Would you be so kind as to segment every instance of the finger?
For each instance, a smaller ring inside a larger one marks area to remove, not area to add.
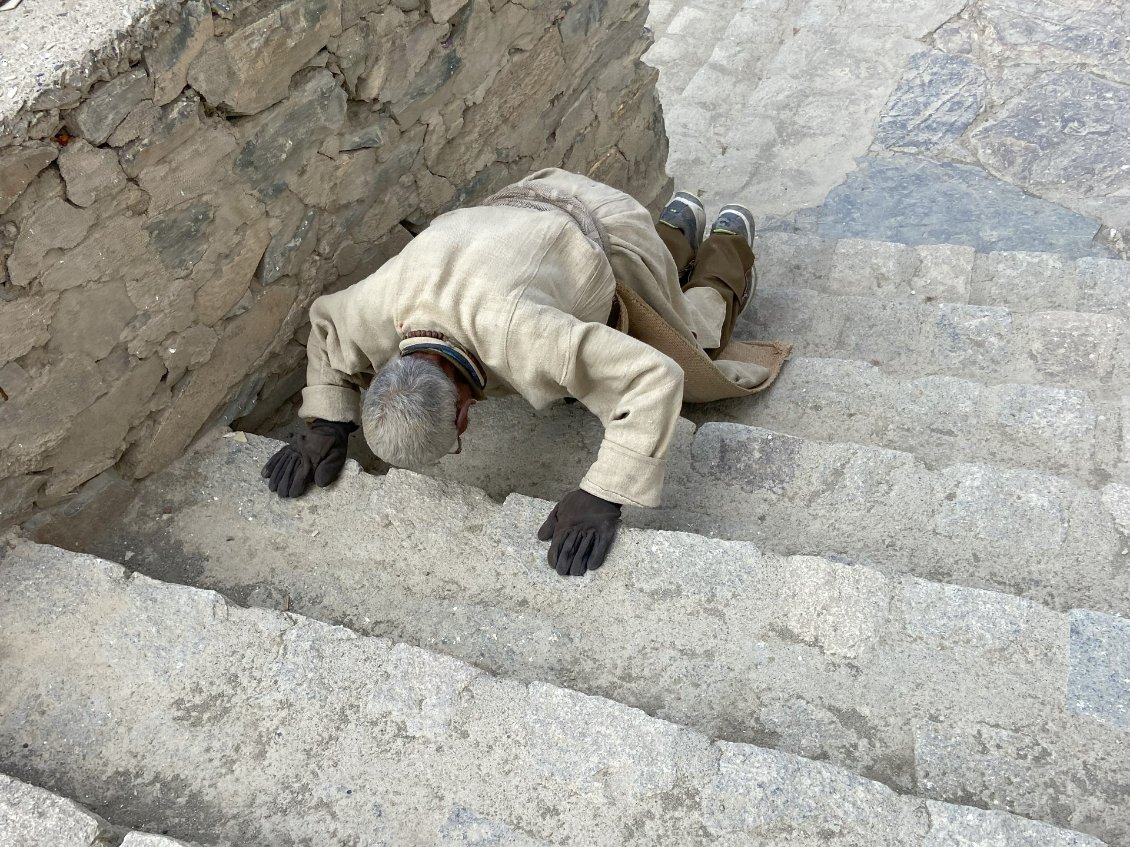
[[[282,456],[287,452],[287,448],[284,447],[272,455],[264,466],[261,473],[263,478],[270,478],[274,468],[280,461]]]
[[[616,528],[614,524],[612,527],[606,528],[599,530],[595,539],[592,551],[589,557],[588,564],[589,569],[593,570],[597,569],[603,565],[612,546],[616,535]]]
[[[296,459],[293,453],[287,451],[280,459],[278,463],[274,466],[270,480],[269,487],[272,492],[278,492],[282,483],[284,478],[288,473],[291,465]]]
[[[306,490],[313,475],[313,467],[309,460],[306,456],[302,456],[296,464],[294,472],[291,477],[287,493],[287,498],[295,498],[301,496]]]
[[[547,554],[547,559],[550,567],[556,569],[557,564],[559,557],[560,547],[564,540],[564,533],[557,533],[555,532],[552,537],[552,541]]]
[[[555,506],[537,533],[538,540],[543,542],[552,540],[557,524],[557,518],[558,510]],[[552,559],[550,564],[553,565]]]
[[[334,450],[316,467],[314,475],[314,482],[320,487],[326,487],[339,477],[346,460],[347,455],[345,450]]]
[[[556,570],[559,575],[565,576],[570,574],[576,550],[582,534],[582,532],[575,529],[568,532],[563,542],[557,559]]]
[[[578,543],[570,569],[570,575],[577,576],[583,575],[589,568],[588,564],[596,534],[596,530],[590,529],[583,533]]]

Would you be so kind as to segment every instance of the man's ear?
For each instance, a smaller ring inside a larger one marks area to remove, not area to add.
[[[456,418],[457,432],[461,435],[466,431],[469,421],[469,411],[475,400],[470,394],[461,392],[457,404],[457,414]]]

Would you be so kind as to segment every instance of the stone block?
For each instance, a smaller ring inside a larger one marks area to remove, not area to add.
[[[10,523],[18,520],[31,510],[47,479],[43,474],[23,474],[0,479],[0,526],[6,526]],[[0,390],[4,389],[2,369],[0,369]],[[4,832],[4,825],[0,822],[0,832]],[[4,816],[0,811],[0,819]]]
[[[1090,716],[1123,731],[1130,731],[1130,621],[1124,618],[1085,610],[1073,610],[1070,614],[1070,631],[1069,670],[1066,699],[1068,708],[1074,712]]]
[[[937,163],[908,153],[859,158],[856,169],[828,193],[823,205],[795,213],[797,228],[829,239],[858,238],[882,240],[913,245],[934,244],[955,244],[973,247],[982,252],[998,250],[1041,250],[1071,257],[1108,256],[1110,252],[1093,244],[1101,221],[1024,192],[1019,188],[987,175],[982,168],[950,162]],[[1000,221],[1009,220],[1009,227],[1001,228]]]
[[[190,0],[180,7],[170,27],[161,33],[156,42],[144,55],[145,62],[149,75],[154,81],[154,101],[159,107],[171,101],[181,93],[187,81],[188,69],[199,53],[212,38],[213,30],[211,8],[204,0]]]
[[[227,128],[210,127],[194,134],[159,163],[146,168],[137,177],[138,183],[150,198],[149,214],[157,215],[192,198],[212,192],[220,185],[235,178],[230,165],[238,146],[233,133]]]
[[[285,189],[288,179],[304,165],[308,154],[317,148],[327,136],[341,127],[345,118],[346,94],[329,71],[314,70],[308,72],[293,88],[288,98],[254,119],[247,127],[246,141],[239,151],[234,164],[235,172],[250,183],[264,200],[276,198]]]
[[[530,684],[526,726],[532,770],[545,780],[565,791],[582,791],[597,779],[606,782],[612,792],[631,798],[662,793],[671,789],[675,781],[675,753],[678,731],[672,724],[655,722],[642,712],[619,704],[542,684]],[[587,728],[583,735],[574,731],[579,722]]]
[[[909,294],[910,282],[919,265],[918,256],[912,248],[899,244],[844,239],[835,244],[830,271],[827,282],[827,290],[834,293],[858,295],[875,295],[889,297]]]
[[[268,246],[270,236],[265,219],[256,218],[235,230],[238,234],[238,242],[228,247],[217,261],[211,276],[195,292],[195,311],[198,318],[206,324],[213,325],[231,312],[247,292]],[[236,227],[238,218],[230,222]]]
[[[934,314],[933,329],[940,356],[945,357],[948,372],[960,372],[968,367],[969,373],[998,372],[1006,370],[1012,358],[1012,344],[1014,336],[1012,314],[1002,307],[966,307],[942,304]],[[911,332],[902,336],[909,339],[915,335]]]
[[[1104,486],[1102,493],[1102,500],[1104,506],[1113,518],[1117,531],[1130,539],[1130,486],[1114,483]]]
[[[1076,272],[1076,263],[1069,259],[1044,253],[999,252],[978,255],[973,268],[971,303],[1006,306],[1018,311],[1071,310],[1078,308],[1080,285]],[[1100,261],[1089,258],[1088,262]]]
[[[387,657],[381,686],[372,688],[363,708],[368,717],[375,720],[391,720],[401,724],[407,737],[441,741],[452,732],[452,723],[458,713],[462,692],[481,672],[453,658],[430,656],[401,643],[393,647]]]
[[[966,651],[982,656],[984,661],[995,664],[1013,663],[1029,669],[1029,685],[1042,686],[1051,694],[1058,694],[1066,662],[1066,647],[1063,642],[1063,617],[1025,598],[1002,593],[978,590],[914,579],[904,589],[901,600],[909,634],[935,645],[938,649]]]
[[[1124,260],[1090,259],[1078,259],[1075,268],[1079,283],[1078,307],[1080,311],[1117,314],[1130,319],[1130,263]]]
[[[920,263],[918,268],[909,283],[911,296],[927,302],[969,303],[972,272],[976,254],[974,248],[966,246],[937,244],[939,245],[921,245],[913,248]]]
[[[1114,369],[1116,352],[1127,329],[1128,321],[1117,317],[1070,312],[1045,312],[1028,316],[1026,329],[1028,350],[1036,370],[1042,378],[1072,384],[1081,378],[1102,381],[1106,380]]]
[[[787,233],[769,232],[759,234],[754,243],[759,288],[822,288],[831,270],[836,243],[811,235]]]
[[[499,820],[490,819],[467,808],[458,807],[453,810],[440,829],[435,843],[437,847],[463,847],[463,845],[478,845],[494,847],[543,847],[544,842],[533,839]]]
[[[223,39],[209,39],[188,70],[187,81],[214,107],[221,107],[235,114],[256,114],[287,97],[292,76],[307,64],[341,29],[341,0],[292,0],[276,7],[253,6],[252,10],[263,15],[240,26]]]
[[[0,213],[6,212],[21,193],[43,169],[56,159],[59,150],[51,143],[30,143],[21,146],[0,148]]]
[[[933,51],[924,51],[911,56],[903,78],[880,116],[874,144],[880,147],[901,152],[920,153],[941,149],[958,140],[983,108],[987,89],[985,73],[973,60],[965,56]]]
[[[103,377],[95,363],[73,356],[51,364],[33,378],[23,391],[4,402],[4,415],[0,417],[0,474],[8,475],[38,468],[36,464],[41,457],[64,437],[74,417],[108,390]]]
[[[927,800],[925,805],[931,824],[922,847],[1015,847],[1103,847],[1103,843],[1096,838],[1079,833],[1062,830],[1037,821],[1027,820],[995,810],[986,810]]]
[[[38,206],[22,227],[8,262],[8,271],[12,283],[19,286],[27,286],[50,265],[47,254],[56,255],[51,251],[72,249],[81,242],[94,222],[95,216],[92,211],[77,208],[58,198],[52,198]]]
[[[294,276],[313,251],[316,243],[318,210],[307,208],[297,203],[291,211],[282,221],[279,229],[272,237],[266,249],[258,269],[259,280],[264,284],[268,284],[284,276]]]
[[[864,844],[889,847],[920,842],[926,821],[909,814],[894,791],[824,763],[808,762],[803,768],[795,757],[777,752],[717,741],[720,756],[714,777],[704,788],[701,801],[706,828],[713,838],[727,838],[726,843],[742,843],[726,837],[742,836],[766,843],[804,843],[813,839],[832,846]]]
[[[113,837],[111,829],[105,821],[72,802],[43,789],[37,788],[4,775],[0,774],[0,834],[6,847],[92,847]]]
[[[195,324],[187,329],[170,337],[161,345],[160,354],[168,373],[166,383],[171,387],[177,384],[187,371],[207,361],[216,345],[218,338],[216,332],[211,327]]]
[[[280,285],[269,288],[259,297],[251,308],[226,325],[209,361],[192,372],[192,381],[180,391],[150,438],[133,449],[127,458],[134,478],[141,478],[166,465],[185,450],[202,427],[254,364],[275,342],[275,334],[287,315],[295,299],[296,288]]]
[[[121,149],[120,156],[122,168],[129,177],[135,178],[145,170],[172,153],[194,135],[200,128],[200,97],[190,90],[159,109],[151,122],[139,128],[139,134]]]
[[[0,363],[5,364],[24,355],[31,350],[47,343],[50,337],[49,328],[56,309],[57,295],[50,293],[30,296],[10,301],[0,300]]]
[[[92,287],[79,287],[66,290],[61,295],[51,326],[49,352],[59,356],[80,355],[96,361],[106,356],[118,343],[122,332],[138,311],[127,294],[125,283],[115,281]]]
[[[1068,191],[1078,197],[1115,197],[1130,190],[1130,173],[1122,169],[1130,150],[1130,85],[1116,83],[1076,69],[1043,72],[989,121],[979,127],[969,138],[979,159],[989,172],[1034,191],[1056,194]]]
[[[152,97],[153,85],[144,68],[139,67],[122,74],[94,88],[83,103],[71,113],[68,123],[73,135],[80,137],[97,146],[105,143],[111,134],[133,109],[143,101]]]
[[[792,572],[780,598],[784,606],[783,625],[805,643],[815,646],[829,655],[857,658],[873,645],[886,620],[890,601],[890,590],[887,579],[875,571],[835,564],[815,557],[794,557],[788,561]]]
[[[127,833],[119,847],[191,847],[187,843],[182,841],[165,836],[134,831]]]
[[[126,179],[113,151],[94,147],[84,140],[76,138],[63,148],[59,158],[59,168],[66,185],[67,198],[78,207],[89,207],[104,197],[111,196],[125,185]]]
[[[46,497],[51,498],[63,495],[112,466],[127,448],[130,429],[167,401],[168,391],[162,380],[165,372],[164,364],[157,356],[146,360],[131,362],[124,374],[112,381],[108,380],[109,390],[72,419],[68,433],[49,453],[47,459],[54,472],[44,491]]]
[[[151,100],[145,100],[133,109],[111,134],[106,144],[112,147],[119,148],[127,143],[136,139],[140,135],[149,131],[156,123],[161,113],[161,109]]]

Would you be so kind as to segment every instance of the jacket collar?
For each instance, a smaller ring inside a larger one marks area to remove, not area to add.
[[[400,355],[404,356],[419,352],[431,352],[439,355],[452,364],[468,383],[476,400],[485,399],[486,375],[485,368],[474,354],[441,332],[430,330],[416,330],[405,334],[399,345]]]

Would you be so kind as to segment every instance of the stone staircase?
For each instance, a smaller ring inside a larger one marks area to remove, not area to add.
[[[462,455],[445,458],[433,479],[400,471],[374,477],[352,462],[337,485],[292,502],[267,496],[257,470],[278,444],[241,432],[210,440],[134,490],[119,488],[23,528],[0,568],[0,771],[78,801],[116,825],[207,844],[360,843],[387,844],[1130,845],[1130,378],[1130,267],[1113,261],[820,240],[767,232],[758,247],[761,286],[742,332],[793,340],[796,357],[764,397],[688,409],[674,444],[663,509],[626,511],[626,526],[605,568],[579,581],[556,577],[534,535],[554,499],[576,484],[599,445],[600,425],[576,404],[537,412],[503,400],[476,406]]]

